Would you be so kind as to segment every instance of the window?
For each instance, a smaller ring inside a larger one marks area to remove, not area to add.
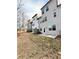
[[[54,24],[52,30],[55,31],[56,30],[56,26]]]
[[[47,17],[45,17],[45,21],[47,21]]]
[[[45,29],[44,27],[44,31],[45,33]]]
[[[45,20],[41,21],[44,22],[44,21]]]
[[[50,31],[53,29],[49,28],[49,32]]]
[[[54,17],[56,17],[56,12],[54,12]]]
[[[47,17],[43,18],[43,20],[39,23],[45,23],[43,22],[47,21]]]
[[[42,10],[42,14],[44,14],[44,10]]]
[[[46,8],[46,12],[49,10],[48,5]]]
[[[39,30],[42,31],[42,29]]]

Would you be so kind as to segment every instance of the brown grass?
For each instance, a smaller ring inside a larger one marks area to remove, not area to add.
[[[43,59],[52,59],[52,58],[57,59],[56,57],[59,56],[60,57],[60,55],[58,55],[58,52],[60,52],[61,49],[61,41],[60,38],[57,39],[57,38],[56,39],[48,38],[49,37],[39,36],[39,35],[33,35],[32,33],[19,32],[19,33],[17,33],[18,36],[17,36],[17,51],[18,53],[17,53],[17,59],[41,59],[42,57]],[[55,58],[54,57],[55,57]]]

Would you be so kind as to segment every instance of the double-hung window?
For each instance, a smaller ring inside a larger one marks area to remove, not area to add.
[[[56,12],[54,12],[54,17],[56,17]]]
[[[48,5],[46,8],[46,12],[49,10]]]
[[[42,14],[44,14],[44,10],[42,10]]]

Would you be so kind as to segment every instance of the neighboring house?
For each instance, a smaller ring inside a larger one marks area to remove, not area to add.
[[[32,32],[35,33],[39,33],[39,22],[38,15],[36,13],[32,18]]]
[[[58,1],[56,0],[50,0],[41,8],[42,14],[41,18],[39,20],[40,23],[39,24],[40,27],[39,27],[42,34],[47,35],[51,35],[55,37],[58,35],[61,35],[61,5],[59,4],[58,6]]]
[[[32,23],[29,19],[28,21],[27,26],[27,32],[32,32]]]

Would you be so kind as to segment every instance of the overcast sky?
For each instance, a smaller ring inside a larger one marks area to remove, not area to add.
[[[48,1],[49,0],[23,0],[24,2],[24,6],[26,14],[28,17],[29,18],[31,19],[33,15],[37,13],[40,14],[41,12],[41,10],[40,10],[44,4],[45,5]],[[60,5],[60,0],[58,0],[58,1]]]
[[[30,18],[35,14],[37,13],[40,14],[41,12],[40,8],[49,0],[26,0],[24,7],[26,11],[27,16]]]

